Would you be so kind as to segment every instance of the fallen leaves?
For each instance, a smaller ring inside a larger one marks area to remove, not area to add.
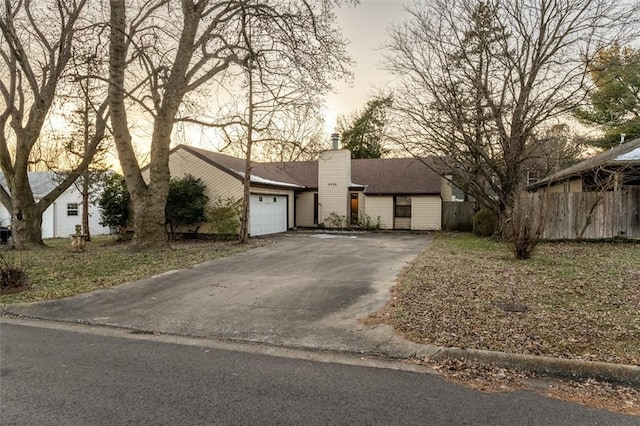
[[[458,234],[439,237],[405,272],[395,290],[392,304],[368,321],[388,322],[409,339],[421,343],[468,348],[639,365],[640,341],[640,313],[637,306],[640,296],[640,243],[552,243],[540,245],[535,257],[527,262],[511,259],[506,247],[499,243]]]
[[[474,389],[489,392],[509,392],[517,390],[529,390],[553,398],[634,416],[640,416],[640,389],[592,380],[581,381],[561,380],[543,377],[537,377],[528,372],[502,368],[497,366],[472,360],[447,360],[429,360],[419,362],[429,366],[447,378],[461,384]]]

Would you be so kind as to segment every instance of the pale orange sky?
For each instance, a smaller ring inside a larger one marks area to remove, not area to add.
[[[387,40],[387,30],[390,24],[403,22],[407,16],[404,7],[413,3],[412,1],[392,0],[361,0],[359,6],[344,6],[337,10],[339,23],[343,30],[343,35],[351,42],[348,48],[348,54],[357,62],[353,68],[354,78],[352,86],[342,83],[336,84],[337,93],[327,95],[326,131],[330,132],[334,131],[336,116],[344,114],[348,114],[355,110],[361,109],[377,88],[384,88],[392,77],[380,69],[380,64],[383,54],[381,48]]]

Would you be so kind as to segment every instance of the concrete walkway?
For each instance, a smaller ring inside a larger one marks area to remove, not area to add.
[[[27,304],[4,306],[5,313],[44,319],[123,327],[144,331],[210,338],[235,339],[291,347],[383,354],[396,357],[405,357],[428,351],[429,347],[414,344],[396,336],[388,325],[365,326],[358,320],[382,307],[389,301],[390,293],[398,275],[429,243],[431,236],[416,234],[365,234],[361,233],[313,234],[292,233],[271,238],[269,245],[234,256],[205,263],[189,269],[166,273],[155,277],[65,299]]]

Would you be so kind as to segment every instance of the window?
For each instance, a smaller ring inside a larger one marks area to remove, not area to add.
[[[259,202],[263,202],[263,196],[259,196],[258,199],[259,197]]]
[[[277,201],[277,197],[273,197],[273,202],[276,203]]]
[[[78,216],[79,214],[79,212],[78,203],[68,203],[67,206],[67,216]]]
[[[394,199],[394,216],[397,218],[411,218],[411,197],[403,196],[395,196]]]

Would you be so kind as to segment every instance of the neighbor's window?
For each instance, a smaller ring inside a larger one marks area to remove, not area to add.
[[[411,197],[403,196],[396,196],[395,201],[394,214],[396,218],[411,218]]]
[[[68,203],[67,206],[67,216],[78,216],[79,212],[78,203]]]

